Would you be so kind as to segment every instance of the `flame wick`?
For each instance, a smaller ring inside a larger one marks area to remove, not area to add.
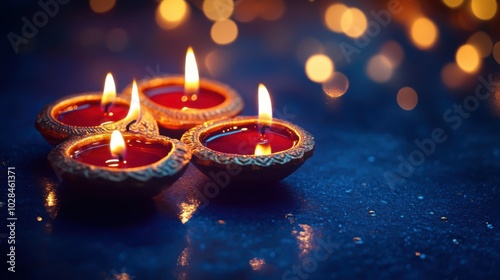
[[[262,124],[261,126],[260,124],[260,131],[261,137],[264,137],[265,135],[266,130],[270,129],[270,126],[266,124]]]
[[[109,102],[105,104],[104,107],[104,113],[108,113],[110,106],[111,108],[112,102]]]
[[[130,130],[130,126],[137,122],[137,120],[132,120],[131,122],[126,125],[126,131],[129,131]]]

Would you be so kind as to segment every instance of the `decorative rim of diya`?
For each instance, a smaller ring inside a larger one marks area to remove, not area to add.
[[[133,133],[123,133],[123,137],[131,136],[145,141],[156,142],[171,146],[171,150],[163,158],[156,162],[143,166],[119,169],[115,168],[93,165],[75,160],[70,155],[78,148],[99,141],[109,141],[111,137],[110,133],[105,133],[76,137],[71,139],[58,145],[49,153],[48,158],[54,170],[59,177],[68,180],[72,183],[81,184],[84,190],[90,192],[93,190],[104,191],[103,189],[119,188],[121,190],[134,189],[135,193],[133,195],[148,193],[152,196],[160,192],[165,185],[160,184],[165,180],[176,179],[187,166],[191,158],[191,154],[188,147],[183,143],[178,140],[159,135],[151,136]]]
[[[148,109],[162,127],[174,130],[189,129],[195,126],[203,123],[207,121],[215,121],[225,119],[236,116],[243,110],[244,104],[243,100],[239,94],[233,89],[227,85],[207,78],[199,78],[200,88],[208,89],[222,95],[225,99],[222,103],[210,108],[202,109],[196,109],[184,110],[166,107],[155,102],[148,97],[145,92],[148,90],[171,85],[184,85],[184,75],[168,75],[164,76],[155,77],[138,82],[138,89],[142,105]],[[126,95],[130,95],[132,86],[130,85],[122,91]]]
[[[298,161],[303,161],[313,155],[315,142],[312,135],[300,127],[284,120],[276,119],[272,119],[272,126],[280,126],[285,128],[297,135],[298,139],[297,143],[289,149],[272,153],[268,155],[248,155],[225,153],[213,150],[205,146],[202,142],[205,136],[219,130],[224,127],[245,125],[246,124],[254,124],[258,122],[258,117],[254,116],[244,116],[231,119],[213,122],[209,122],[191,129],[184,134],[181,139],[191,150],[193,162],[199,165],[208,167],[215,164],[223,166],[233,165],[253,167],[273,167],[280,168],[285,165]]]
[[[67,107],[72,104],[89,101],[100,101],[102,97],[102,93],[93,92],[76,94],[59,99],[43,108],[38,115],[35,126],[49,143],[56,145],[72,137],[100,133],[111,132],[114,130],[119,130],[123,132],[127,131],[127,125],[131,131],[141,133],[147,135],[159,135],[159,128],[154,118],[145,108],[141,108],[142,117],[140,122],[131,126],[124,119],[109,123],[97,126],[76,126],[66,124],[58,120],[55,116],[58,109]],[[115,103],[120,103],[130,105],[130,101],[120,96],[116,96]]]

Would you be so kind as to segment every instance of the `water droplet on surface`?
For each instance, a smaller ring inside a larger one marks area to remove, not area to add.
[[[349,193],[353,190],[349,189],[348,189],[344,192]]]
[[[41,222],[43,220],[42,217],[39,216],[35,219],[37,219],[37,221]]]
[[[361,237],[353,237],[353,240],[355,244],[363,244],[363,241]]]
[[[452,242],[455,244],[459,244],[459,241],[457,239],[453,239]]]
[[[218,220],[218,224],[222,224],[221,225],[225,224],[225,221],[223,220]]]
[[[370,216],[375,217],[376,216],[376,212],[373,210],[369,210],[368,213]]]
[[[424,198],[424,196],[420,195],[419,194],[418,199],[423,200]]]
[[[487,226],[488,229],[492,229],[495,227],[493,225],[488,223]]]
[[[448,220],[446,216],[441,216],[440,220],[441,218],[441,221],[445,221],[446,222]]]
[[[429,214],[433,215],[436,214],[432,211],[430,211]]]

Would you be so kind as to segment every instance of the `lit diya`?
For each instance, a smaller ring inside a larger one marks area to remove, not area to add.
[[[191,47],[187,50],[185,66],[185,75],[172,75],[152,78],[138,83],[139,92],[142,104],[148,109],[158,122],[160,126],[171,132],[174,131],[183,131],[207,121],[212,121],[229,118],[238,115],[242,110],[244,105],[243,101],[237,92],[228,86],[219,82],[203,78],[199,78],[198,70],[194,54]],[[130,87],[124,90],[124,94],[129,94],[131,91]]]
[[[114,130],[138,132],[149,135],[159,135],[158,127],[153,117],[145,110],[141,110],[137,88],[135,80],[130,100],[116,96],[116,90],[114,81],[112,75],[108,73],[105,83],[103,93],[83,93],[63,98],[52,103],[42,109],[37,118],[35,125],[45,139],[50,143],[56,145],[74,136],[86,135],[95,133],[110,132]]]
[[[259,103],[259,117],[248,116],[213,122],[209,122],[191,129],[184,134],[181,139],[191,150],[193,164],[206,175],[213,178],[222,172],[227,172],[230,176],[231,183],[266,182],[278,181],[288,176],[300,167],[313,153],[315,143],[313,136],[300,127],[283,120],[272,118],[272,108],[269,94],[265,86],[259,85],[258,95]]]
[[[159,135],[151,136],[134,133],[121,133],[117,129],[111,133],[105,133],[73,138],[59,145],[50,152],[48,157],[52,166],[59,178],[66,182],[66,190],[71,193],[99,199],[135,199],[148,198],[158,194],[163,188],[172,184],[184,171],[191,157],[189,150],[186,145],[178,140]]]

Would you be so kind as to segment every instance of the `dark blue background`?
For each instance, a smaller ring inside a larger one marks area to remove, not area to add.
[[[229,46],[217,46],[210,38],[210,23],[198,8],[199,2],[190,2],[191,15],[188,21],[172,31],[161,30],[154,21],[155,1],[119,2],[112,11],[105,14],[93,14],[86,1],[71,1],[15,55],[5,34],[20,32],[23,16],[30,17],[40,9],[36,1],[2,2],[2,83],[0,157],[2,164],[2,201],[6,202],[7,166],[16,166],[16,274],[7,273],[7,264],[2,261],[2,274],[12,279],[113,279],[123,272],[133,279],[278,279],[295,265],[308,264],[324,240],[334,244],[332,251],[308,273],[309,279],[397,278],[468,279],[494,279],[499,277],[500,219],[500,136],[498,126],[498,89],[456,130],[441,117],[445,111],[471,94],[479,83],[476,79],[457,90],[449,90],[442,83],[440,73],[444,64],[453,61],[456,49],[476,30],[484,30],[498,42],[498,19],[463,30],[452,28],[453,14],[439,2],[423,5],[425,11],[439,26],[441,35],[434,49],[422,52],[413,46],[401,24],[395,20],[348,64],[339,52],[338,43],[353,43],[352,39],[327,31],[322,22],[323,10],[333,1],[287,1],[285,16],[276,21],[257,20],[250,23],[238,23],[239,37]],[[51,148],[34,128],[35,117],[43,106],[67,94],[101,90],[106,72],[111,71],[120,90],[136,78],[141,79],[158,66],[162,73],[182,73],[185,49],[193,45],[199,61],[201,75],[221,80],[236,89],[246,101],[244,115],[255,115],[257,84],[263,82],[272,94],[275,111],[288,114],[286,118],[312,133],[317,141],[315,155],[300,169],[277,185],[258,186],[253,190],[242,191],[235,186],[222,190],[219,196],[204,203],[185,224],[180,215],[199,202],[199,192],[209,180],[192,166],[173,186],[146,204],[100,205],[87,201],[66,201],[56,197],[55,206],[47,206],[47,195],[61,186],[45,159]],[[303,62],[296,59],[296,45],[308,36],[333,46],[328,53],[335,61],[337,70],[342,72],[351,80],[348,93],[336,100],[327,97],[320,86],[306,78]],[[398,40],[405,50],[405,60],[388,83],[374,84],[365,73],[365,64],[386,40]],[[448,137],[408,178],[392,186],[383,176],[387,171],[397,174],[401,156],[405,158],[417,148],[413,140],[429,138],[434,128],[442,128]],[[122,52],[110,52],[103,43],[88,47],[81,43],[79,35],[87,28],[96,28],[105,33],[112,28],[123,28],[130,40]],[[396,101],[396,92],[403,86],[412,86],[420,96],[418,106],[412,111],[401,110]],[[216,49],[223,54],[226,70],[213,77],[202,63],[208,51]],[[482,76],[495,75],[500,67],[491,56],[483,61]],[[348,3],[367,11],[385,9],[386,1],[376,1],[370,4],[355,1]],[[249,262],[254,258],[263,259],[265,264],[254,271]],[[7,209],[3,204],[1,234],[8,232],[4,226]],[[2,234],[2,260],[6,257],[6,240]],[[359,236],[363,242],[353,242]]]

